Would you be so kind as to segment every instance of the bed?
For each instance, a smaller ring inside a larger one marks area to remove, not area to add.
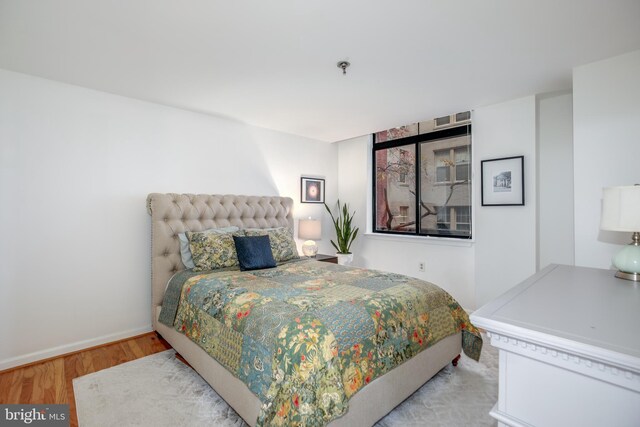
[[[234,226],[244,229],[249,228],[267,229],[277,227],[287,227],[293,230],[293,199],[284,197],[216,195],[167,194],[151,193],[147,199],[147,207],[151,218],[152,282],[152,327],[169,342],[172,346],[250,426],[276,424],[264,420],[264,402],[242,381],[197,344],[176,328],[159,321],[166,289],[171,279],[181,275],[188,276],[181,258],[178,234],[187,231],[202,231],[207,229]],[[441,369],[459,356],[465,340],[465,352],[469,348],[478,357],[482,344],[481,339],[468,333],[474,329],[469,323],[461,330],[457,330],[418,352],[414,356],[363,386],[349,398],[346,413],[330,421],[329,426],[371,426],[414,392]],[[315,261],[303,260],[297,263],[279,267],[275,270],[314,271],[318,274],[324,274],[322,268],[342,268]],[[367,275],[366,270],[354,269],[355,273]],[[342,275],[353,274],[340,269]],[[466,315],[460,308],[463,317],[468,322]]]

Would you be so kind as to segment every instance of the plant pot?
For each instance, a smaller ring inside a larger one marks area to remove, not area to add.
[[[338,253],[336,255],[338,259],[338,264],[341,265],[350,265],[353,260],[353,253],[344,254]]]

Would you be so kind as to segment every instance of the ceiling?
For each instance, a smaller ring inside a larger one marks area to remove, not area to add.
[[[572,67],[640,49],[640,0],[439,0],[367,1],[259,0],[227,1],[207,0],[0,0],[0,68],[21,72],[116,94],[238,120],[249,124],[330,142],[532,94],[570,89]],[[352,63],[345,76],[335,64],[345,58]]]

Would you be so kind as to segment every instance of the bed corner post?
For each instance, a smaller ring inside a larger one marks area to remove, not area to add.
[[[455,367],[457,367],[459,361],[461,357],[461,356],[459,353],[452,361],[452,365]]]

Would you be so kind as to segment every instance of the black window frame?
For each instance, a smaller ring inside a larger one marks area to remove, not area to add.
[[[472,135],[472,124],[467,124],[439,130],[434,130],[430,132],[392,140],[376,143],[376,133],[373,134],[372,155],[372,210],[373,224],[372,233],[395,235],[427,237],[433,237],[463,240],[471,240],[473,237],[473,226],[470,227],[469,236],[461,236],[453,234],[441,234],[421,232],[421,207],[420,203],[421,185],[420,173],[421,167],[421,145],[422,143],[463,136]],[[415,232],[404,232],[389,230],[377,230],[377,204],[376,189],[377,181],[376,158],[376,152],[381,150],[400,147],[405,146],[415,146],[415,215],[416,221]],[[469,205],[470,209],[470,221],[473,206]],[[469,173],[471,176],[471,162],[469,162]],[[470,184],[473,188],[473,179]]]

